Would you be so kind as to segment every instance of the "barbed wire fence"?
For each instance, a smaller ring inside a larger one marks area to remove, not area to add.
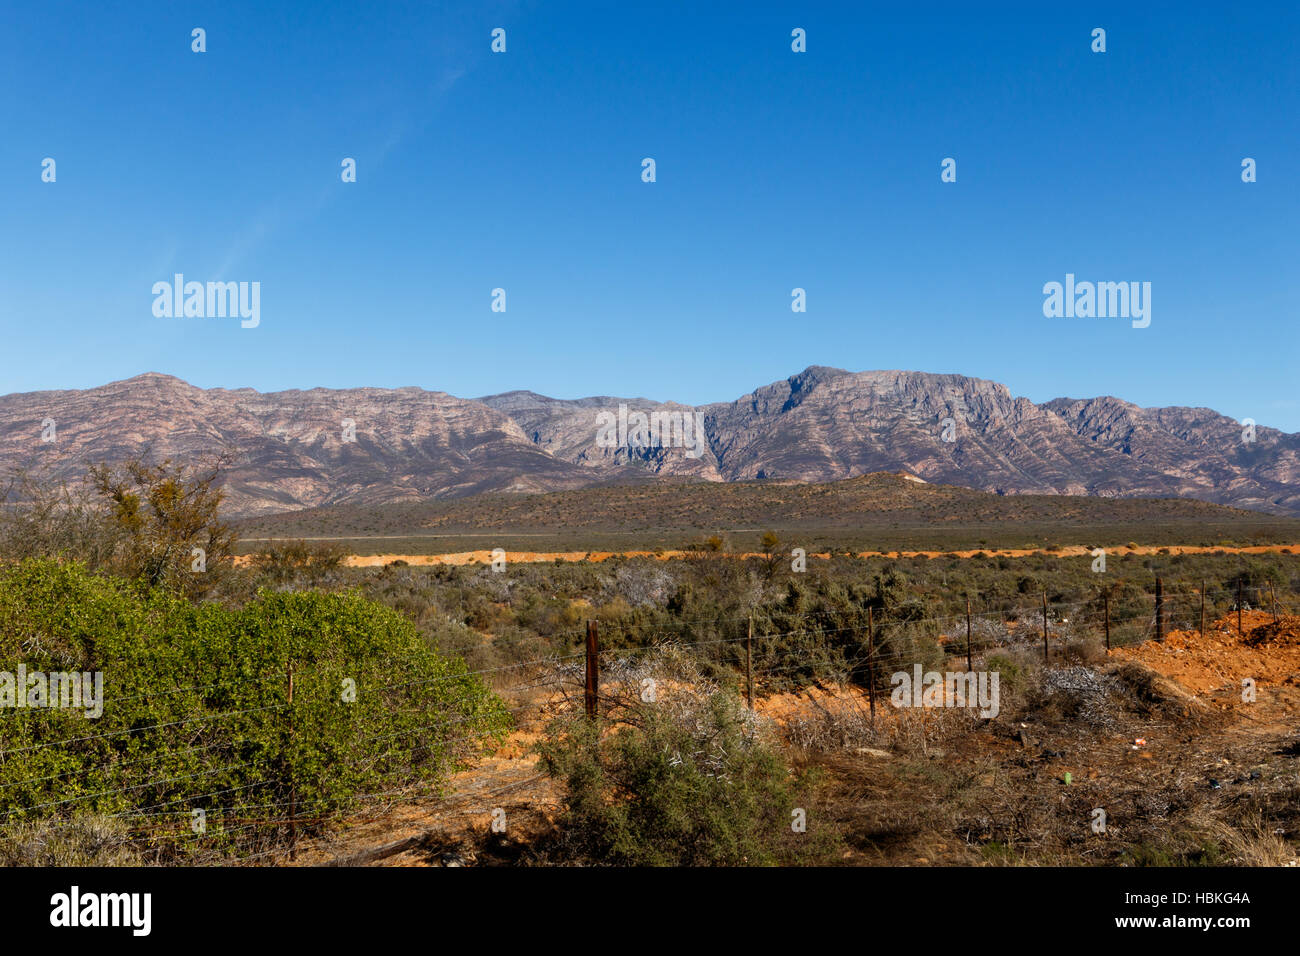
[[[1068,662],[1078,641],[1101,641],[1108,650],[1163,640],[1173,631],[1205,633],[1212,622],[1227,620],[1244,637],[1243,611],[1266,611],[1274,621],[1294,613],[1289,593],[1280,599],[1272,586],[1208,587],[1203,581],[1166,584],[1158,577],[1144,607],[1111,601],[1115,587],[995,602],[998,606],[930,616],[896,616],[868,607],[863,622],[831,627],[818,613],[783,615],[800,626],[754,630],[754,614],[649,624],[587,621],[586,626],[552,633],[550,651],[513,663],[457,673],[433,680],[470,676],[487,681],[512,719],[545,720],[561,716],[617,721],[643,693],[664,653],[689,655],[705,664],[692,678],[737,690],[753,712],[759,696],[816,685],[826,687],[865,720],[874,718],[882,680],[893,669],[963,660],[968,670],[1000,653],[1041,653],[1045,665]],[[13,840],[34,827],[46,841],[86,824],[77,809],[115,797],[130,807],[96,816],[118,826],[100,847],[130,846],[163,859],[229,863],[278,863],[294,861],[302,839],[340,823],[375,821],[402,805],[438,806],[448,799],[443,781],[401,782],[393,788],[314,798],[298,796],[293,765],[269,767],[253,759],[229,761],[241,741],[221,739],[161,753],[134,753],[113,763],[115,773],[132,768],[131,783],[80,793],[76,765],[38,777],[6,781],[4,771],[17,757],[43,751],[56,755],[82,743],[110,739],[125,745],[151,730],[206,725],[260,711],[277,718],[292,737],[295,710],[293,673],[234,678],[120,698],[118,702],[212,691],[234,681],[264,683],[274,689],[274,700],[255,708],[213,709],[174,720],[35,742],[0,752],[0,838]],[[428,720],[384,734],[358,735],[356,743],[377,744],[420,735],[446,753],[470,759],[489,736],[472,727],[473,715],[452,716],[473,694],[441,700],[437,711],[419,713]],[[213,753],[212,765],[182,776],[156,772],[174,757]],[[37,784],[67,796],[17,805],[5,799],[5,790]],[[474,793],[479,804],[538,779],[534,777]],[[171,797],[176,785],[214,777],[214,789]],[[399,689],[413,682],[397,680],[371,686],[370,692]],[[922,653],[908,637],[918,635],[931,639]],[[392,751],[382,749],[366,758],[376,765]],[[388,674],[401,673],[401,662],[389,661]],[[486,813],[494,808],[485,805],[463,811]],[[257,771],[256,779],[244,780],[241,771]],[[601,645],[602,625],[613,640]],[[686,639],[722,631],[726,636]]]

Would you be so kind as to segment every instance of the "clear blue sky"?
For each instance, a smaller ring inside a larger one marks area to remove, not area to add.
[[[989,4],[369,3],[8,3],[0,17],[0,392],[90,386],[151,370],[174,374],[203,387],[420,386],[472,397],[518,387],[563,397],[605,393],[698,403],[731,399],[812,364],[954,372],[998,380],[1033,400],[1112,394],[1140,403],[1204,405],[1291,431],[1300,430],[1296,367],[1300,305],[1300,13],[1296,5],[1078,4]],[[1140,330],[1121,319],[1044,319],[1042,286],[1070,272],[1082,279],[1152,282],[1152,325]],[[155,319],[151,286],[179,271],[189,279],[261,282],[261,327],[224,319]],[[358,160],[358,183],[340,182],[342,158]],[[942,158],[958,160],[958,182],[940,183]],[[807,289],[808,313],[791,313],[790,290]],[[207,53],[191,53],[191,28],[207,29]],[[507,29],[507,53],[489,51],[492,28]],[[792,28],[807,29],[808,53],[790,51]],[[492,288],[506,288],[508,312],[490,312]],[[1242,184],[1240,161],[1255,158],[1259,182]],[[1107,53],[1092,53],[1090,31],[1107,29]],[[41,183],[41,160],[57,160],[57,183]],[[657,159],[657,183],[640,181],[645,156]]]

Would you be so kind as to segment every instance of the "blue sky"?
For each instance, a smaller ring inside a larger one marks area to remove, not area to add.
[[[420,386],[472,397],[518,387],[563,397],[613,394],[698,403],[731,399],[814,364],[952,372],[998,380],[1033,400],[1112,394],[1146,405],[1196,404],[1300,432],[1296,374],[1300,282],[1296,164],[1300,142],[1300,14],[1295,6],[1083,4],[982,5],[437,3],[224,3],[9,4],[0,16],[0,321],[5,336],[0,392],[90,386],[153,370],[206,387]],[[1069,273],[1082,280],[1151,282],[1152,325],[1135,330],[1123,319],[1045,319],[1042,286]],[[260,281],[262,323],[154,317],[152,284],[179,271],[189,280]],[[957,159],[957,183],[940,183],[942,158]],[[358,182],[340,182],[342,158],[357,159]],[[808,312],[790,312],[793,287],[807,289]],[[207,30],[207,53],[191,52],[191,28]],[[492,28],[506,29],[507,53],[490,52]],[[807,30],[807,53],[790,51],[792,28]],[[1090,51],[1092,28],[1107,29],[1107,52]],[[1242,158],[1257,160],[1258,182],[1241,182]],[[642,157],[656,159],[657,182],[641,182]],[[41,182],[42,158],[56,159],[57,182]],[[489,310],[495,287],[506,289],[507,312]]]

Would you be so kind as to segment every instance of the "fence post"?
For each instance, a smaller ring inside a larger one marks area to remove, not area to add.
[[[1105,640],[1106,648],[1108,652],[1111,650],[1110,633],[1109,593],[1109,589],[1103,592],[1104,604],[1104,618]]]
[[[289,767],[290,789],[288,807],[288,816],[290,835],[290,860],[296,860],[296,843],[297,839],[296,816],[296,782],[293,771],[293,763],[291,758]],[[292,660],[286,662],[288,719],[289,728],[289,748],[292,749],[294,738],[294,717],[293,710],[294,686],[294,668]]]
[[[1237,618],[1239,637],[1244,635],[1242,623],[1242,579],[1239,577],[1237,584],[1237,598],[1236,602],[1237,608]]]
[[[1199,631],[1202,639],[1205,635],[1205,595],[1206,585],[1204,580],[1202,580],[1200,594],[1200,627]]]
[[[874,691],[875,685],[874,636],[874,626],[873,609],[869,606],[868,611],[868,668],[869,672],[868,685],[870,712],[874,724],[875,708],[875,695]]]
[[[595,720],[597,713],[598,673],[598,641],[597,622],[589,619],[587,623],[586,646],[586,665],[584,698],[586,719]]]
[[[966,603],[966,612],[967,660],[968,672],[973,669],[972,662],[971,639],[971,613],[970,600],[968,596]]]
[[[1049,658],[1048,639],[1048,611],[1046,595],[1044,591],[1042,598],[1043,645],[1044,663],[1048,662]]]
[[[1162,582],[1161,577],[1156,577],[1155,604],[1155,640],[1162,643],[1164,639],[1164,608]]]
[[[748,706],[751,712],[754,710],[753,693],[752,668],[752,648],[753,626],[753,619],[752,614],[749,617],[747,635],[745,649],[745,661],[747,694]]]
[[[1276,602],[1274,585],[1271,580],[1269,584],[1270,595],[1270,599],[1272,607],[1272,611],[1273,623],[1277,624],[1278,620],[1277,606]]]

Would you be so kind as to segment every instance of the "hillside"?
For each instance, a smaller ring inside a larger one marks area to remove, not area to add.
[[[955,486],[928,484],[900,474],[879,473],[835,482],[816,484],[677,482],[601,487],[527,495],[492,494],[460,499],[370,506],[342,505],[250,519],[238,525],[245,539],[310,537],[347,539],[351,547],[379,547],[377,539],[400,538],[413,550],[453,550],[456,543],[482,547],[525,545],[540,550],[544,544],[599,547],[675,547],[722,534],[751,547],[766,529],[803,542],[837,546],[945,547],[1020,546],[1029,543],[1125,543],[1132,539],[1170,544],[1212,544],[1254,541],[1300,542],[1300,521],[1184,499],[1129,499],[1050,495],[1002,496]]]

